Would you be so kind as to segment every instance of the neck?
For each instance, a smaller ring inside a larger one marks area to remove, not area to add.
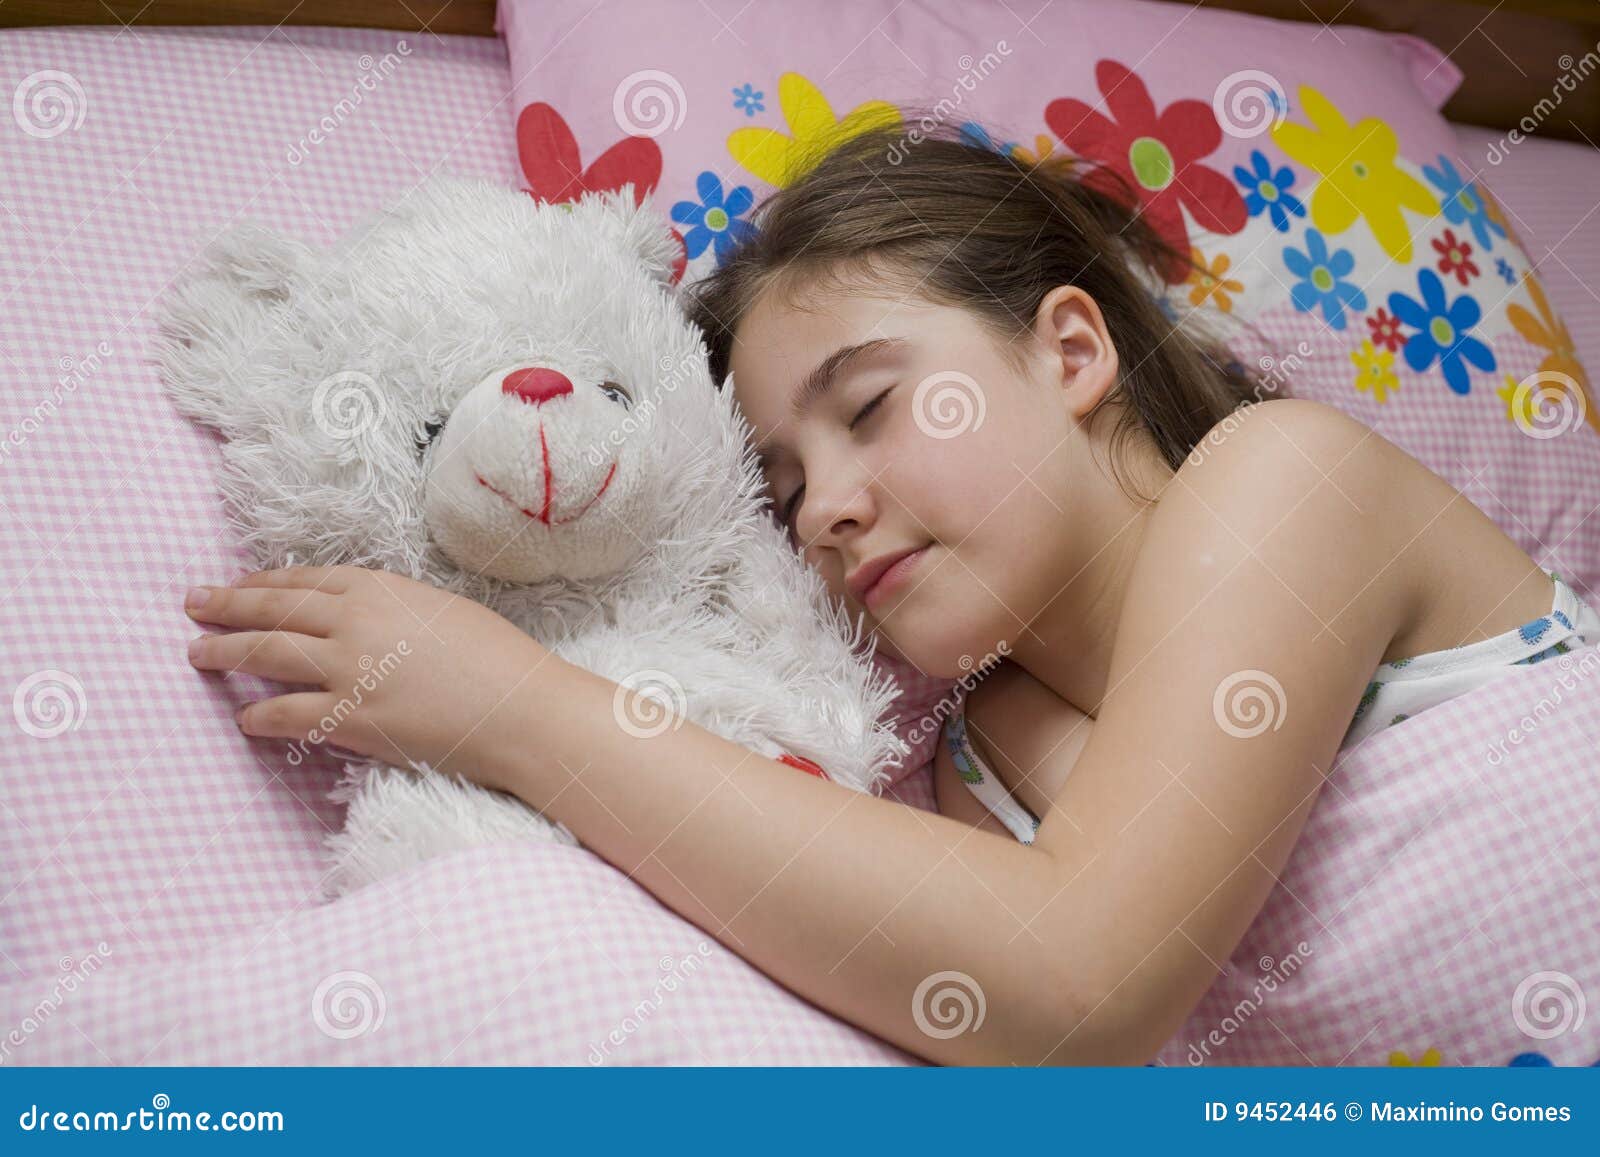
[[[1106,694],[1111,660],[1131,576],[1157,502],[1135,496],[1159,496],[1174,474],[1142,428],[1124,442],[1127,453],[1123,475],[1132,494],[1125,493],[1103,462],[1106,440],[1097,434],[1088,439],[1093,452],[1075,454],[1071,491],[1073,516],[1072,543],[1089,544],[1069,557],[1063,572],[1071,576],[1021,632],[1011,657],[1035,679],[1091,717],[1097,717]]]

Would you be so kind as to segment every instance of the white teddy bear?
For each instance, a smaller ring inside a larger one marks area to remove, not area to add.
[[[657,732],[689,719],[766,757],[800,756],[851,790],[878,791],[908,750],[880,719],[899,693],[892,677],[872,666],[871,645],[791,548],[766,507],[760,470],[730,388],[714,389],[704,347],[669,286],[677,245],[663,219],[626,188],[555,206],[483,180],[432,178],[324,252],[252,223],[220,236],[166,296],[153,353],[177,409],[224,434],[221,486],[229,516],[261,567],[352,564],[391,570],[482,601],[562,657],[619,683],[618,726]],[[330,836],[329,895],[338,895],[448,851],[510,838],[574,838],[515,799],[417,764],[402,771],[365,759],[347,763],[334,797],[350,805],[343,831]],[[630,718],[624,685],[661,707],[655,718]]]

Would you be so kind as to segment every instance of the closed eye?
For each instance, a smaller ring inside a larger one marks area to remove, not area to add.
[[[877,410],[887,395],[895,388],[891,385],[882,391],[862,407],[851,421],[848,428],[852,431],[863,421]],[[805,486],[798,487],[785,504],[783,511],[783,519],[786,526],[790,525],[798,499],[803,494]]]

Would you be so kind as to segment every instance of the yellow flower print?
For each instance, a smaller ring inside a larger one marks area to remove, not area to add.
[[[777,187],[786,187],[815,165],[833,147],[862,132],[880,125],[900,124],[900,110],[885,101],[866,101],[839,119],[818,87],[799,73],[789,72],[779,77],[778,100],[792,137],[769,128],[748,127],[735,130],[726,141],[732,157],[753,175]]]
[[[1417,1067],[1437,1067],[1441,1060],[1441,1055],[1437,1049],[1430,1047],[1418,1060],[1413,1061],[1405,1051],[1395,1050],[1389,1054],[1388,1062],[1390,1066]]]
[[[1313,224],[1326,235],[1346,231],[1358,218],[1364,218],[1381,248],[1396,261],[1409,262],[1412,256],[1412,239],[1402,208],[1431,216],[1440,213],[1441,205],[1425,185],[1396,166],[1398,142],[1390,125],[1371,116],[1352,126],[1328,99],[1315,89],[1301,85],[1298,99],[1315,127],[1286,122],[1272,128],[1272,138],[1289,156],[1319,173],[1323,178],[1312,191],[1310,205]]]
[[[1551,308],[1540,283],[1531,273],[1524,274],[1523,283],[1538,313],[1537,318],[1519,303],[1510,304],[1506,310],[1507,318],[1520,334],[1530,342],[1549,351],[1539,367],[1538,373],[1564,376],[1572,381],[1584,397],[1586,421],[1600,433],[1600,415],[1593,404],[1587,373],[1577,356],[1573,340],[1565,325]],[[1554,380],[1543,383],[1565,386],[1565,382]]]
[[[1386,350],[1378,350],[1370,339],[1365,339],[1360,350],[1352,351],[1349,356],[1358,369],[1354,383],[1357,390],[1370,390],[1381,404],[1388,400],[1387,393],[1398,389],[1400,384],[1393,370],[1394,352]]]
[[[1029,167],[1035,166],[1052,155],[1056,143],[1049,135],[1037,134],[1035,142],[1035,148],[1031,150],[1019,144],[1015,145],[1012,150],[1013,159]],[[1071,168],[1072,158],[1063,158],[1062,163],[1064,168]]]
[[[1225,313],[1231,312],[1232,301],[1229,295],[1243,292],[1244,286],[1237,280],[1224,277],[1231,264],[1229,256],[1218,253],[1213,262],[1208,265],[1199,249],[1191,247],[1191,256],[1194,267],[1186,282],[1192,287],[1189,296],[1191,303],[1197,307],[1202,305],[1209,299],[1214,299],[1218,308]]]
[[[1505,374],[1506,386],[1497,389],[1497,395],[1506,403],[1507,418],[1524,431],[1537,429],[1539,424],[1534,403],[1539,395],[1538,389],[1530,389],[1524,392],[1519,402],[1517,397],[1520,383],[1513,375]]]

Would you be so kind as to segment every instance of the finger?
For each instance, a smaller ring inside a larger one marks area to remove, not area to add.
[[[338,595],[312,589],[267,587],[261,588],[201,587],[196,589],[207,593],[200,606],[192,606],[186,601],[186,610],[194,620],[225,626],[263,630],[287,630],[310,636],[327,637],[338,620]]]
[[[230,587],[282,587],[320,589],[338,594],[349,587],[349,574],[343,573],[353,568],[342,566],[295,566],[256,571],[241,577],[230,583]]]
[[[203,635],[190,642],[190,662],[198,669],[251,673],[280,682],[291,683],[322,684],[327,683],[326,640],[281,631],[259,632],[242,631],[224,634]]]
[[[236,714],[236,721],[242,732],[252,736],[289,739],[305,739],[318,729],[317,742],[330,737],[319,730],[324,720],[328,720],[337,707],[337,698],[330,693],[312,691],[291,693],[245,704]]]

